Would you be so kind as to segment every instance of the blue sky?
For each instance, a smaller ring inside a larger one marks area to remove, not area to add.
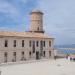
[[[55,39],[55,44],[74,44],[75,42],[75,0],[0,0],[0,30],[4,30],[19,31],[28,31],[29,25],[29,14],[31,11],[31,10],[35,9],[39,9],[44,12],[44,29],[46,32],[48,34],[54,37]]]

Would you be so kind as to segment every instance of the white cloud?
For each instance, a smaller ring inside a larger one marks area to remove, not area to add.
[[[15,22],[16,18],[18,18],[19,14],[19,12],[16,7],[14,7],[11,3],[4,1],[0,0],[0,13],[2,13],[9,17],[13,20],[14,20]]]
[[[59,43],[67,43],[75,41],[75,20],[74,22],[75,18],[75,0],[38,0],[37,3],[39,5],[34,6],[38,9],[38,8],[40,9],[45,13],[44,16],[44,28],[46,31],[46,33],[50,33],[51,34],[56,38],[56,42]],[[26,19],[26,17],[24,17],[20,14],[22,14],[18,7],[14,6],[10,1],[10,3],[4,0],[0,0],[0,13],[4,13],[5,15],[9,17],[13,20],[17,22],[17,21],[19,22],[20,20],[20,24],[15,26],[15,28],[11,28],[15,30],[17,29],[20,29],[24,31],[25,25],[24,26]],[[24,3],[27,3],[28,0],[15,0],[13,1],[18,3],[19,2],[26,4]],[[10,27],[6,28],[7,29]],[[18,6],[20,6],[19,4]],[[5,27],[4,28],[5,30]]]
[[[75,18],[75,0],[38,0],[38,4],[37,8],[41,9],[45,14],[44,15],[44,28],[48,34],[49,33],[53,34],[53,36],[55,36],[57,43],[61,44],[66,43],[68,44],[69,42],[73,43],[71,42],[75,41],[74,37],[75,39],[75,20],[74,22]]]
[[[11,2],[6,1],[4,0],[0,0],[0,13],[3,13],[6,17],[7,15],[7,18],[8,20],[11,19],[11,24],[10,21],[8,21],[12,26],[12,24],[16,23],[17,25],[14,26],[16,27],[11,26],[7,26],[9,25],[5,26],[3,24],[3,27],[0,27],[0,30],[7,30],[10,31],[8,30],[15,31],[23,31],[21,30],[25,31],[24,27],[25,29],[25,24],[24,26],[25,23],[21,21],[25,19],[22,17],[25,17],[20,14],[22,14],[18,7],[17,6],[17,5],[15,5]],[[14,0],[14,3],[16,3],[17,1],[18,5],[18,6],[20,6],[18,2],[22,3],[20,2],[26,3],[28,1],[26,0]],[[1,24],[1,26],[2,26],[2,25]],[[12,27],[12,28],[11,29],[11,27]]]
[[[7,27],[3,26],[5,27],[0,27],[0,31],[15,31],[15,28],[9,29],[11,28]]]
[[[26,0],[18,0],[21,2],[26,3],[28,1]]]

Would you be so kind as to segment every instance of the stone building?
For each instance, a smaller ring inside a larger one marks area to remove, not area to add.
[[[54,57],[53,46],[54,48],[53,41],[54,43],[54,38],[50,37],[47,35],[45,33],[43,29],[43,14],[42,12],[38,10],[35,10],[31,12],[30,15],[30,27],[28,32],[18,32],[0,31],[0,63],[13,62],[23,61],[37,59],[41,59],[45,58],[45,59],[49,58],[53,58]]]

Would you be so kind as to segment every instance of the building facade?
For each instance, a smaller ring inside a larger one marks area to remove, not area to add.
[[[37,59],[49,58],[53,58],[54,56],[54,49],[53,51],[54,45],[54,38],[50,37],[44,33],[43,26],[43,14],[42,12],[38,10],[35,10],[31,12],[30,15],[30,28],[28,32],[14,32],[4,31],[0,31],[0,63],[13,62],[23,61]]]

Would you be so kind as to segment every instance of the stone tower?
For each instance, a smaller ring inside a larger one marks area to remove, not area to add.
[[[37,10],[33,10],[30,14],[30,30],[29,31],[31,32],[44,33],[43,28],[43,13],[41,11]]]

